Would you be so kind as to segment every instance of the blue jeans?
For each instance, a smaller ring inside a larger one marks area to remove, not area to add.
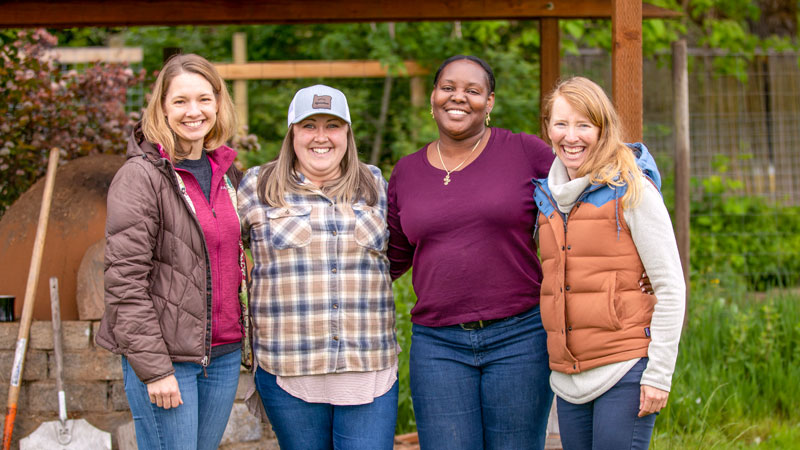
[[[176,408],[164,409],[150,402],[146,386],[135,374],[127,359],[122,356],[122,364],[126,394],[135,424],[137,444],[139,450],[174,450],[217,449],[224,433],[234,401],[239,378],[242,351],[238,350],[213,359],[206,369],[207,377],[203,374],[203,367],[197,363],[173,362],[176,378],[178,382],[183,404]]]
[[[549,385],[550,370],[546,348],[546,338],[538,307],[478,330],[464,330],[460,326],[430,327],[413,324],[410,356],[410,384],[421,450],[500,450],[544,449],[546,426],[553,395]]]
[[[640,394],[640,381],[649,358],[642,358],[622,379],[609,390],[594,400],[584,404],[573,404],[557,397],[557,410],[562,444],[564,450],[595,450],[648,449],[657,413],[638,418]]]
[[[397,381],[388,392],[368,404],[347,406],[306,402],[291,395],[278,386],[275,376],[258,367],[255,376],[255,384],[279,443],[281,450],[392,450],[397,416],[398,394],[399,389]]]

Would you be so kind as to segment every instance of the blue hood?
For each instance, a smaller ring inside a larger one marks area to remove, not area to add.
[[[650,178],[659,191],[661,191],[662,183],[660,175],[654,158],[643,143],[631,143],[626,144],[634,153],[637,164],[646,176]]]

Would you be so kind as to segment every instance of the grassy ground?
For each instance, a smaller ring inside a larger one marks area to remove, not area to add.
[[[693,289],[669,403],[658,419],[651,449],[741,449],[748,448],[783,449],[800,449],[800,337],[800,295],[775,293],[757,296],[743,292],[729,292],[721,282],[713,281]],[[397,433],[403,433],[415,430],[408,380],[408,353],[410,346],[410,310],[415,301],[408,274],[393,284],[398,315],[398,338],[403,349],[400,365],[400,404]]]

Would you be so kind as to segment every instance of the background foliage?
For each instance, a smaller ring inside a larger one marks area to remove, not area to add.
[[[62,72],[56,61],[46,56],[45,51],[56,44],[57,38],[43,30],[2,33],[0,45],[0,106],[0,170],[4,174],[0,183],[0,214],[46,171],[49,150],[54,147],[61,148],[63,161],[92,153],[118,153],[133,119],[124,112],[126,88],[142,80],[143,74],[136,74],[124,65],[100,64],[80,73],[74,71]]]

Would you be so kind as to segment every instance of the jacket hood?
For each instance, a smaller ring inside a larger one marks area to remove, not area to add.
[[[128,139],[128,142],[126,156],[127,159],[138,157],[144,157],[152,162],[155,162],[161,159],[158,149],[146,140],[143,134],[141,122],[137,122]]]
[[[652,181],[659,191],[661,191],[662,181],[654,158],[643,143],[631,143],[626,144],[633,152],[636,158],[637,164],[646,176]]]

